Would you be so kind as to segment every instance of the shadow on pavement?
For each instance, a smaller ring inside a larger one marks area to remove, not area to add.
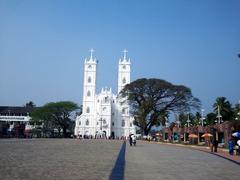
[[[124,178],[125,161],[125,157],[126,145],[126,141],[123,142],[125,143],[123,143],[117,159],[113,169],[109,178],[109,180],[123,180]]]

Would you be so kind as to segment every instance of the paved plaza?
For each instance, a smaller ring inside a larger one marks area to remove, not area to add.
[[[89,140],[67,139],[0,139],[0,179],[9,180],[19,179],[34,180],[70,179],[74,180],[83,179],[103,180],[108,179],[124,179],[128,180],[141,179],[160,179],[164,180],[173,179],[187,180],[194,179],[207,179],[216,180],[214,179],[232,180],[239,179],[239,175],[240,165],[215,155],[193,149],[139,141],[136,147],[131,147],[123,141],[111,140]]]

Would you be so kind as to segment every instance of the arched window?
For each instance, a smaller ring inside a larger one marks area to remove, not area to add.
[[[122,127],[125,127],[125,120],[122,120]]]
[[[89,75],[88,79],[88,83],[91,83],[91,77]]]
[[[130,123],[130,127],[132,127],[132,123]]]
[[[87,127],[89,124],[89,120],[87,119],[85,124],[86,124]]]
[[[123,64],[122,69],[126,69],[126,65],[124,65]]]
[[[122,110],[122,114],[127,114],[128,110],[128,108],[123,108]]]
[[[86,113],[90,113],[90,108],[88,106],[86,109]]]
[[[104,98],[105,103],[108,103],[109,101],[109,97],[108,96]]]
[[[79,126],[81,126],[81,121],[79,121]]]
[[[122,81],[123,84],[127,83],[126,82],[126,78],[124,77]]]
[[[91,69],[93,67],[90,65],[88,65],[88,69]]]
[[[106,119],[103,119],[103,124],[106,124]]]
[[[89,90],[87,93],[87,96],[91,96],[91,92]]]

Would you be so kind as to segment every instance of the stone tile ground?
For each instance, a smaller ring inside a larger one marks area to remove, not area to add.
[[[142,141],[138,141],[136,147],[122,146],[123,141],[103,140],[88,140],[66,139],[8,139],[6,140],[0,139],[0,180],[12,180],[16,179],[33,180],[50,180],[54,179],[58,180],[86,180],[104,180],[111,179],[142,180],[154,179],[171,180],[177,179],[178,180],[235,180],[239,179],[240,166],[230,161],[206,152],[198,151],[194,149],[167,145],[163,144],[150,143]]]
[[[0,140],[0,179],[3,180],[24,179],[35,180],[70,179],[74,180],[79,179],[108,179],[117,158],[122,141],[95,140],[60,139],[43,139],[17,140],[12,139],[8,140]]]

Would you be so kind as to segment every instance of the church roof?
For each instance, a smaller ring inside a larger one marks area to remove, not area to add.
[[[3,115],[21,115],[25,116],[31,113],[36,108],[31,107],[27,107],[15,106],[0,106],[0,114]]]

